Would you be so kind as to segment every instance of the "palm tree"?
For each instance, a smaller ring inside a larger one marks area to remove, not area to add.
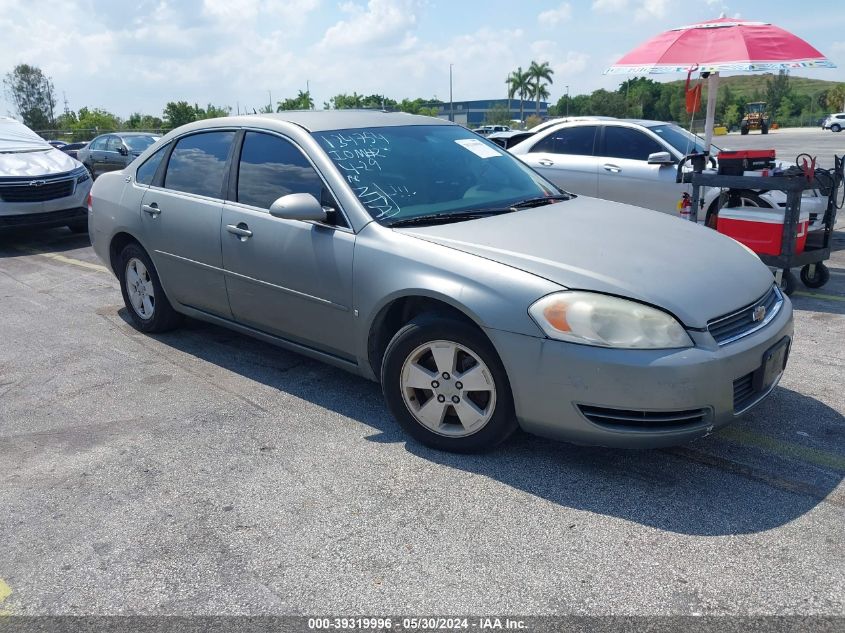
[[[517,70],[512,72],[505,81],[508,86],[508,98],[511,99],[518,93],[520,100],[520,121],[524,123],[524,100],[531,92],[531,85],[530,83],[531,77],[528,72],[524,72],[520,66]]]
[[[533,89],[533,94],[536,98],[536,113],[538,117],[540,113],[540,105],[541,95],[546,86],[542,82],[547,80],[548,84],[553,84],[552,76],[554,72],[551,68],[548,62],[543,62],[542,64],[532,61],[527,73],[534,82]],[[545,92],[546,96],[548,96],[548,92]]]
[[[298,101],[300,109],[314,109],[314,101],[310,94],[310,91],[302,91],[300,90],[298,94],[296,100]]]

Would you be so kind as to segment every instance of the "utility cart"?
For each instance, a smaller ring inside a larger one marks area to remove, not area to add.
[[[754,175],[728,175],[700,169],[683,174],[682,180],[693,185],[690,220],[698,222],[702,187],[713,187],[725,190],[719,198],[717,213],[723,213],[724,217],[719,216],[717,227],[713,227],[712,217],[707,217],[708,225],[743,242],[756,252],[763,263],[773,269],[777,283],[788,296],[796,289],[796,279],[790,269],[801,267],[800,277],[805,286],[815,289],[824,286],[829,278],[829,271],[823,262],[830,258],[832,233],[838,207],[842,205],[843,158],[835,157],[835,165],[833,170],[817,170],[809,176],[796,169],[777,176]],[[781,220],[777,222],[777,236],[772,236],[772,224],[757,231],[756,237],[745,237],[733,233],[745,220],[748,225],[765,226],[768,215],[780,214],[781,209],[766,209],[755,207],[733,207],[730,201],[738,199],[738,191],[779,190],[785,192],[787,199]],[[808,220],[801,212],[802,192],[809,189],[817,189],[829,197],[821,229],[807,231]]]

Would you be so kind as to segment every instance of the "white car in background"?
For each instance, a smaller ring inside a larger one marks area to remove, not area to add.
[[[67,226],[75,232],[87,232],[87,200],[92,182],[87,169],[77,160],[55,148],[20,122],[10,118],[0,117],[0,230],[7,228]]]
[[[822,125],[822,129],[828,129],[834,132],[839,132],[843,129],[845,129],[845,113],[832,113],[825,119]]]
[[[689,153],[703,151],[703,140],[674,124],[656,121],[620,119],[604,117],[579,117],[547,126],[508,150],[563,189],[574,193],[643,207],[675,215],[680,213],[678,204],[685,192],[691,194],[691,185],[676,182],[678,162]],[[770,208],[785,208],[787,196],[783,191],[761,190],[741,192],[742,206]],[[827,199],[814,190],[807,190],[802,201],[802,211],[810,212],[810,230],[821,227]],[[700,221],[704,221],[708,212],[716,209],[720,190],[707,187],[704,191],[704,213],[699,214]],[[720,149],[712,145],[711,153],[716,154]],[[711,166],[715,166],[717,159],[711,158]]]

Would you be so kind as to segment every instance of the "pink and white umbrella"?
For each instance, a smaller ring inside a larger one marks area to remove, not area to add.
[[[721,17],[716,19],[669,30],[649,40],[624,56],[604,72],[638,74],[679,73],[693,70],[709,73],[707,115],[705,127],[706,145],[709,150],[714,121],[719,72],[773,71],[823,67],[834,68],[834,64],[820,52],[802,39],[770,23]]]

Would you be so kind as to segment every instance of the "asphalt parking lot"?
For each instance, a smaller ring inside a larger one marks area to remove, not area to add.
[[[795,339],[787,372],[771,398],[736,424],[690,445],[658,451],[628,451],[581,447],[520,435],[491,455],[463,456],[439,453],[409,442],[387,414],[378,385],[217,327],[194,322],[166,335],[144,336],[129,325],[116,280],[96,259],[85,237],[60,229],[0,235],[0,612],[13,615],[74,614],[761,614],[845,615],[845,217],[835,232],[830,284],[814,292],[801,287],[795,297]],[[845,134],[774,132],[764,139],[787,155],[811,140],[818,155],[842,151]]]

